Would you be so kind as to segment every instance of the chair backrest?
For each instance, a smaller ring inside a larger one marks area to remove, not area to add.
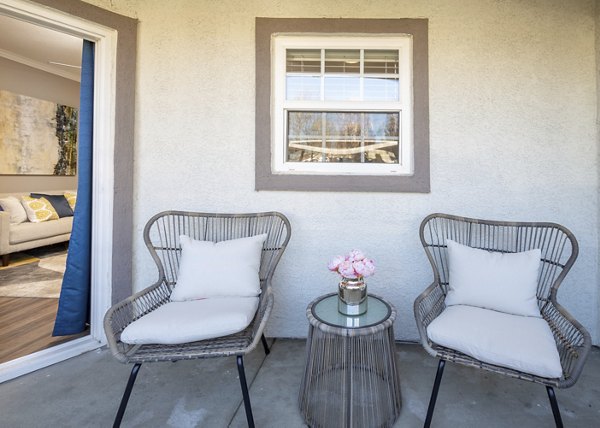
[[[216,242],[252,236],[267,233],[267,238],[263,246],[259,276],[262,289],[269,282],[277,264],[290,239],[291,229],[289,221],[282,213],[272,212],[241,214],[228,214],[173,211],[166,211],[157,214],[150,219],[144,228],[144,240],[158,268],[160,277],[165,280],[168,285],[172,289],[177,280],[181,255],[180,235],[185,235],[197,240],[211,241]]]
[[[540,248],[541,252],[541,264],[538,281],[537,294],[540,309],[548,299],[555,301],[557,290],[566,274],[570,269],[578,255],[578,243],[574,236],[567,228],[554,223],[514,222],[493,221],[467,218],[444,214],[431,214],[422,221],[420,229],[420,238],[433,269],[435,278],[446,294],[449,277],[446,239],[450,239],[464,245],[495,252],[512,253]]]

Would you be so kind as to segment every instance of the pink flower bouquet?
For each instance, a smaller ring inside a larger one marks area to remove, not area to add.
[[[361,280],[366,277],[372,276],[375,271],[374,261],[366,257],[362,251],[358,250],[353,250],[345,256],[336,256],[329,262],[328,267],[329,270],[337,273],[344,278],[351,279],[357,279]]]

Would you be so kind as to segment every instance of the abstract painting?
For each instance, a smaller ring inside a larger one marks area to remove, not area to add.
[[[0,175],[43,175],[72,176],[76,175],[77,157],[77,132],[78,110],[75,108],[19,94],[0,89]]]

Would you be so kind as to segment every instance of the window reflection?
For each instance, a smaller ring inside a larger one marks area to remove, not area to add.
[[[364,99],[370,101],[399,101],[399,78],[364,77]]]
[[[344,73],[352,73],[356,74],[360,73],[360,50],[337,50],[325,49],[325,73],[337,73],[335,74]]]
[[[364,74],[399,74],[399,54],[398,50],[364,50]]]
[[[289,73],[314,73],[319,74],[321,71],[321,49],[286,49],[286,71]]]
[[[292,101],[400,101],[399,60],[399,50],[355,49],[286,49],[286,99]]]
[[[288,132],[287,161],[294,162],[366,163],[393,164],[399,163],[399,146],[400,112],[310,112],[288,111]]]
[[[360,77],[334,77],[326,76],[324,88],[325,96],[325,100],[360,100]]]
[[[286,96],[288,100],[320,100],[320,76],[306,76],[302,75],[300,76],[288,76],[286,80]]]

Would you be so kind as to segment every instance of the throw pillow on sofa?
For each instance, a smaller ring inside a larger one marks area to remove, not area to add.
[[[18,199],[13,196],[8,196],[0,199],[0,204],[4,211],[8,212],[10,216],[10,223],[14,224],[18,224],[23,222],[27,220],[27,215],[25,210]]]
[[[21,201],[30,222],[35,223],[43,222],[49,220],[58,220],[59,216],[54,208],[48,200],[44,198],[34,198],[27,196],[22,196]]]
[[[73,211],[74,212],[76,204],[77,192],[64,192],[64,196],[68,202],[68,203]]]
[[[73,216],[73,210],[64,195],[57,195],[36,193],[32,193],[29,195],[33,198],[44,198],[49,201],[52,206],[56,211],[60,218],[66,217]]]

